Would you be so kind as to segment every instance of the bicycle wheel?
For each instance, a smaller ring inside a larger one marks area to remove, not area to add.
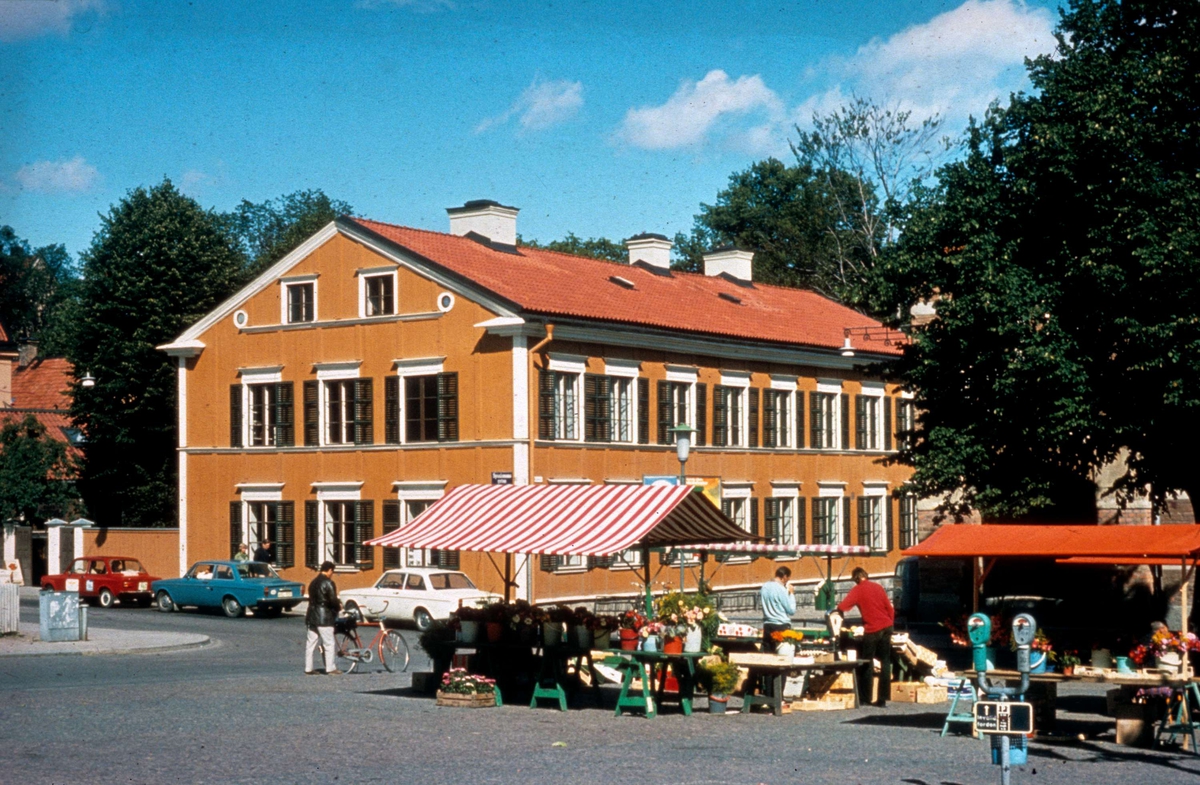
[[[410,657],[409,648],[403,637],[396,630],[388,630],[380,640],[378,648],[380,659],[385,669],[389,672],[402,672],[407,669]]]
[[[347,673],[354,673],[359,663],[361,657],[351,653],[362,647],[356,636],[338,631],[335,635],[335,661],[337,669]]]

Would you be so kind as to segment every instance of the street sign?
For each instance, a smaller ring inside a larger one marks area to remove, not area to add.
[[[1033,732],[1033,707],[1031,703],[1000,701],[977,701],[974,705],[974,721],[976,733],[988,734],[1021,735]]]
[[[491,472],[491,485],[513,485],[513,472]]]

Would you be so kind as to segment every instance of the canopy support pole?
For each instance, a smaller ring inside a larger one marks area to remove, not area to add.
[[[512,577],[512,556],[511,552],[505,552],[504,583],[504,598],[506,604],[512,601],[511,593],[514,587]]]
[[[1188,632],[1189,620],[1188,601],[1189,585],[1195,571],[1196,565],[1194,561],[1189,568],[1186,558],[1181,562],[1181,570],[1182,578],[1180,590],[1181,594],[1181,637],[1186,643]],[[1182,657],[1182,674],[1185,680],[1191,678],[1191,670],[1189,653],[1185,651]],[[1184,701],[1185,707],[1187,703],[1186,696]]]
[[[653,615],[653,601],[651,587],[650,564],[650,550],[648,546],[642,545],[640,549],[642,561],[645,590],[645,613],[648,618]]]

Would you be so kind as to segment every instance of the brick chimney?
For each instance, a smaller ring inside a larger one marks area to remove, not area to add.
[[[27,367],[36,359],[38,352],[38,342],[33,339],[27,339],[18,346],[18,361],[19,367],[23,368]]]
[[[752,282],[752,264],[754,253],[732,246],[723,246],[714,249],[703,256],[705,276],[715,276],[726,274],[741,281]]]
[[[674,243],[664,235],[644,232],[623,241],[629,252],[629,265],[640,261],[660,270],[670,270],[670,253]]]
[[[472,233],[482,236],[494,243],[511,246],[515,246],[517,236],[516,221],[520,208],[505,206],[491,200],[470,200],[460,207],[446,208],[450,221],[450,233],[459,236],[465,236]]]

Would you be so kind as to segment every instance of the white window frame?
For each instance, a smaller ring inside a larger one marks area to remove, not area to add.
[[[726,447],[735,448],[746,448],[748,444],[749,426],[748,396],[747,391],[750,387],[751,381],[751,372],[721,370],[720,385],[735,389],[738,400],[738,432],[736,440],[728,439]]]
[[[282,382],[282,365],[278,366],[253,368],[239,368],[238,372],[242,382],[242,435],[241,442],[245,449],[272,449],[276,447],[274,443],[275,434],[268,424],[264,445],[251,445],[251,419],[252,415],[251,394],[251,387],[264,384],[274,384]]]
[[[776,449],[794,450],[799,447],[796,443],[796,416],[798,379],[794,376],[783,376],[771,375],[770,390],[787,393],[786,397],[788,410],[785,418],[776,417],[777,423]],[[785,422],[780,422],[781,418]]]
[[[250,527],[250,504],[266,502],[281,502],[284,483],[264,483],[260,484],[239,484],[235,486],[242,502],[241,509],[241,529],[240,544],[250,545],[249,531]]]
[[[383,267],[368,268],[356,270],[355,274],[358,282],[359,318],[377,318],[393,316],[399,313],[399,293],[397,268],[389,266]],[[367,278],[382,278],[390,277],[392,281],[393,293],[392,313],[368,314],[367,283]]]
[[[604,375],[614,378],[612,405],[613,403],[613,415],[612,419],[613,433],[612,443],[627,444],[637,444],[639,439],[638,424],[638,404],[637,381],[640,375],[641,364],[639,361],[613,358],[605,358]],[[629,439],[616,438],[620,432],[621,422],[616,389],[619,384],[628,387],[627,428]]]
[[[573,436],[562,436],[558,434],[567,432],[566,413],[555,413],[554,420],[555,433],[554,442],[584,442],[584,425],[583,376],[587,371],[587,356],[551,352],[547,359],[546,370],[562,375],[575,375],[569,383],[574,403],[573,424]],[[555,396],[562,395],[562,400],[566,401],[567,378],[558,377],[562,381],[556,381]],[[563,387],[560,393],[559,384]]]
[[[430,481],[428,482],[395,482],[394,486],[400,505],[400,528],[406,526],[414,519],[409,517],[409,502],[435,502],[444,496],[447,481]],[[402,551],[402,569],[430,566],[431,553],[432,549],[419,549],[404,547]],[[423,564],[415,564],[414,554],[417,550],[421,552],[420,560]]]
[[[687,419],[686,424],[694,428],[696,424],[696,399],[695,390],[698,379],[698,367],[690,366],[664,364],[666,382],[687,384],[686,392],[687,398],[686,408],[687,412]],[[673,412],[676,408],[673,400],[672,405]]]
[[[797,514],[797,502],[799,495],[801,483],[797,481],[771,481],[771,498],[786,501],[790,516],[791,534],[786,543],[780,543],[786,545],[798,545]],[[793,560],[793,556],[776,556],[777,560]]]
[[[843,387],[840,380],[826,380],[818,379],[816,393],[832,395],[832,425],[830,432],[829,444],[819,449],[835,451],[848,448],[842,444],[842,411],[841,413]]]
[[[843,519],[845,511],[845,494],[846,483],[839,481],[818,481],[818,498],[823,500],[834,499],[838,500],[834,506],[834,513],[832,525],[835,535],[829,544],[838,545],[849,545],[843,539],[846,523]]]
[[[901,551],[921,542],[918,503],[918,499],[915,493],[908,489],[902,487],[897,496],[897,537]],[[911,504],[912,510],[912,536],[911,541],[906,540],[904,525],[904,508],[907,504]]]
[[[861,393],[864,397],[864,405],[868,399],[873,399],[875,404],[875,415],[869,424],[867,436],[874,435],[874,440],[867,440],[865,449],[871,451],[882,451],[884,444],[884,423],[883,408],[888,402],[885,396],[885,388],[883,382],[871,382],[863,381]]]
[[[360,571],[356,565],[340,564],[334,557],[334,539],[330,528],[334,522],[327,517],[327,502],[354,502],[361,501],[361,488],[365,482],[327,482],[313,483],[318,503],[318,551],[322,554],[321,561],[334,561],[336,573],[355,573]]]
[[[321,446],[353,446],[353,438],[348,442],[331,443],[328,439],[327,422],[327,405],[326,382],[356,380],[360,378],[361,361],[347,361],[315,364],[318,383],[318,416],[319,442]]]
[[[887,553],[887,541],[888,511],[887,506],[889,502],[888,491],[888,483],[884,481],[863,481],[864,489],[860,499],[874,499],[878,505],[878,524],[877,531],[873,523],[871,536],[873,541],[877,535],[881,543],[879,548],[872,547],[872,552]]]
[[[317,274],[309,274],[284,277],[279,279],[281,288],[281,316],[280,325],[297,324],[311,324],[319,321],[319,290]],[[311,283],[313,288],[313,319],[309,321],[301,321],[293,322],[289,320],[289,300],[290,296],[288,290],[291,286]]]
[[[911,422],[907,424],[915,431],[916,423],[915,395],[909,391],[901,391],[899,399],[905,406],[900,407],[897,411],[898,415],[900,410],[907,409],[911,414]],[[893,426],[897,434],[894,441],[895,450],[898,451],[903,448],[903,438],[898,435],[904,428],[905,423],[903,422],[901,417],[897,416],[896,421]]]
[[[444,372],[444,365],[445,357],[439,357],[400,359],[392,360],[399,380],[399,398],[398,403],[399,415],[400,444],[408,444],[407,435],[406,403],[407,399],[406,392],[407,378],[438,375]],[[437,442],[412,442],[418,444],[429,444]]]
[[[753,493],[753,482],[748,482],[729,481],[731,482],[722,482],[721,489],[721,500],[740,501],[743,521],[738,525],[749,534],[752,521],[749,506]],[[726,560],[726,564],[748,563],[752,560],[749,554],[732,555]]]

